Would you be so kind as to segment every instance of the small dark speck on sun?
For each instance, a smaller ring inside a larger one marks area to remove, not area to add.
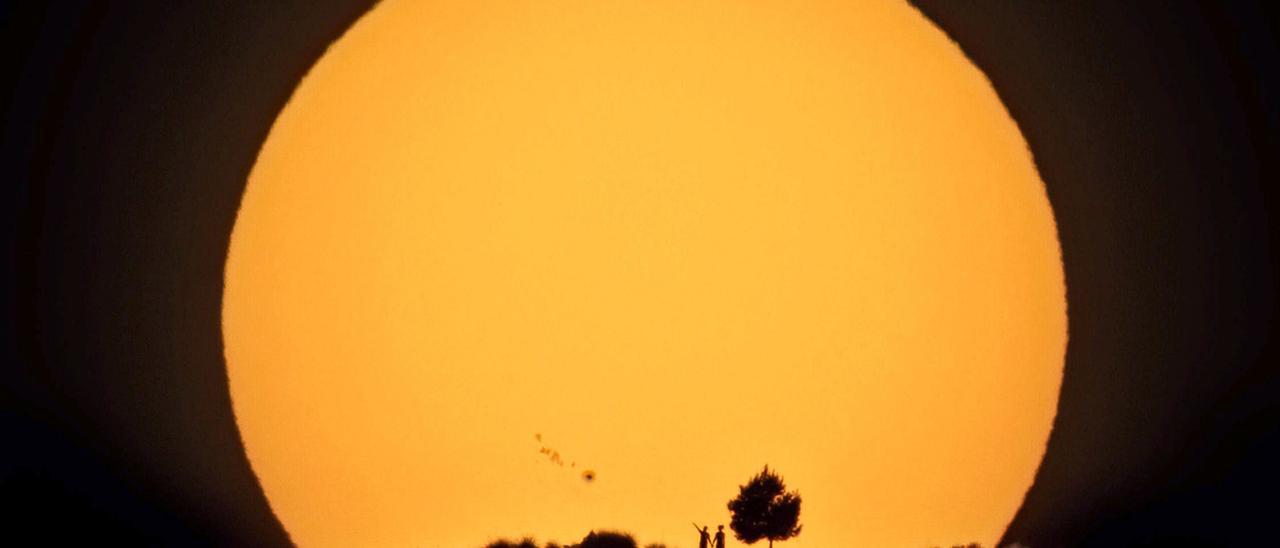
[[[594,481],[596,477],[596,473],[592,470],[586,470],[582,472],[582,476],[583,480],[589,483]]]

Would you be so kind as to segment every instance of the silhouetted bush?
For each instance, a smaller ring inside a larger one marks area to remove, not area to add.
[[[531,538],[526,538],[519,541],[514,541],[503,539],[494,541],[485,546],[487,548],[539,548],[535,541]]]
[[[637,544],[633,537],[629,534],[620,532],[607,531],[595,532],[593,531],[586,536],[580,544],[580,548],[637,548]]]
[[[639,548],[633,536],[625,532],[613,531],[591,531],[579,544],[567,544],[563,545],[553,541],[547,542],[544,548]],[[535,540],[531,538],[525,538],[518,541],[503,539],[493,541],[486,545],[485,548],[539,548]],[[665,544],[657,543],[647,544],[645,548],[666,548]]]

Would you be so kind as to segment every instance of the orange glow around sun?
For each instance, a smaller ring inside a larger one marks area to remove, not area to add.
[[[802,533],[782,547],[946,545],[997,540],[1033,480],[1054,417],[1066,343],[1065,286],[1052,213],[1027,145],[987,80],[942,32],[903,1],[383,1],[329,48],[279,115],[249,179],[227,261],[223,324],[233,405],[250,461],[276,514],[300,546],[479,546],[501,536],[575,542],[592,529],[622,529],[646,543],[695,546],[691,523],[729,524],[726,502],[766,463],[802,495]]]

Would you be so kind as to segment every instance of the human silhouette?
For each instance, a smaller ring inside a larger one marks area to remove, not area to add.
[[[694,523],[695,529],[698,530],[700,537],[699,539],[698,548],[710,548],[710,540],[709,527],[704,525],[700,530],[695,522]]]
[[[722,524],[718,526],[718,530],[714,538],[714,548],[725,548],[726,544],[725,536],[724,531],[724,527]]]

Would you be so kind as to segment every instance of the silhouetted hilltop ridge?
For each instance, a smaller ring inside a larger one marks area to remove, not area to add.
[[[518,540],[499,539],[489,543],[483,548],[640,548],[632,534],[618,531],[592,531],[581,542],[573,544],[562,544],[552,541],[540,544],[532,538],[528,537]],[[975,542],[973,543],[954,545],[950,548],[983,548],[981,544]],[[644,544],[644,548],[667,548],[665,544],[657,543]],[[1027,548],[1020,545],[1009,545],[1008,548]]]
[[[518,541],[502,539],[491,542],[484,548],[639,548],[632,534],[616,531],[591,531],[579,543],[564,545],[549,540],[545,545],[540,545],[533,539],[527,537]],[[665,544],[647,544],[644,548],[665,548]]]

